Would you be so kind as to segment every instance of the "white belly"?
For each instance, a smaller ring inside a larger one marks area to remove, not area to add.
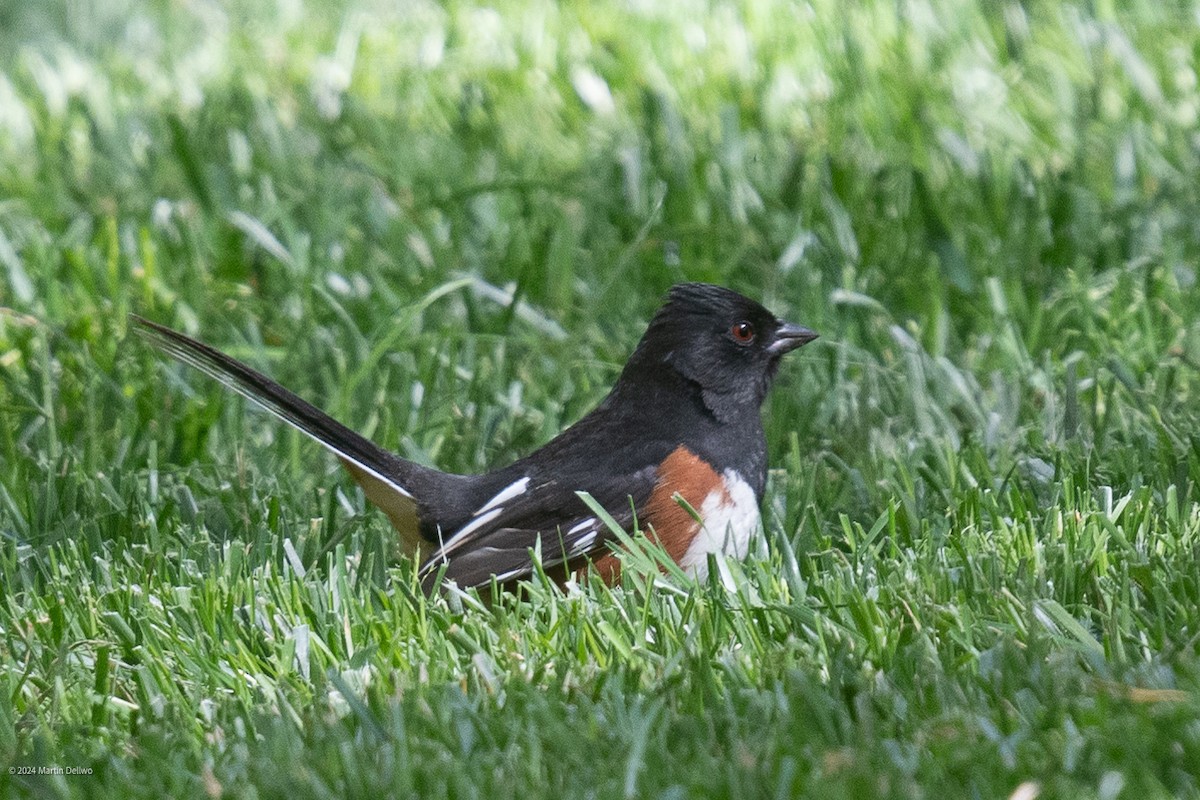
[[[747,554],[751,537],[761,525],[761,513],[753,489],[733,471],[727,470],[724,474],[725,490],[711,492],[697,511],[704,523],[679,562],[684,571],[700,580],[706,579],[708,572],[708,554],[715,554],[742,559]]]

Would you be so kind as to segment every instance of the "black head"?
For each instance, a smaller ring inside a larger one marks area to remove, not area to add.
[[[627,366],[626,373],[650,374],[656,370],[670,369],[700,389],[705,406],[722,422],[733,422],[741,415],[758,411],[777,369],[781,356],[817,338],[817,334],[806,328],[782,321],[761,305],[729,289],[709,284],[690,283],[673,286],[664,305],[656,314]]]

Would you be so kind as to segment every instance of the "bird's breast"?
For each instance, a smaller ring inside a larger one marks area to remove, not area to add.
[[[761,515],[758,501],[752,488],[743,478],[732,470],[725,470],[722,485],[711,491],[697,509],[702,523],[694,525],[688,547],[677,561],[685,571],[702,580],[707,577],[709,553],[742,559],[747,555],[750,539],[761,524]]]
[[[669,557],[690,574],[703,580],[707,575],[709,553],[740,558],[746,555],[751,537],[761,522],[758,499],[751,485],[733,469],[718,471],[686,447],[678,446],[660,465],[655,486],[641,511],[640,527],[663,547]],[[601,573],[613,581],[619,574],[615,557],[610,554],[596,562]]]

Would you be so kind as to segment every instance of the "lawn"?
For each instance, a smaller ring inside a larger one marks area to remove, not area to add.
[[[299,2],[0,2],[0,797],[843,798],[1200,798],[1200,14],[1174,2],[692,2]],[[413,563],[398,553],[387,522],[323,450],[130,336],[130,311],[182,329],[246,360],[404,457],[463,473],[503,464],[550,438],[601,399],[669,286],[688,279],[728,284],[823,335],[787,361],[765,410],[772,465],[760,542],[725,579],[696,584],[659,573],[653,551],[631,553],[623,586],[556,585],[539,575],[519,595],[421,594]]]

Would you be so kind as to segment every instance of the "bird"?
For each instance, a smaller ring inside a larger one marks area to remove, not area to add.
[[[533,574],[537,563],[569,575],[585,574],[589,567],[609,585],[621,581],[620,541],[607,516],[625,531],[640,530],[686,573],[702,581],[707,576],[710,554],[743,558],[760,521],[769,460],[761,410],[784,355],[819,337],[812,329],[780,319],[756,301],[723,286],[688,282],[672,286],[608,394],[590,412],[529,455],[491,471],[468,475],[446,472],[402,458],[361,435],[260,372],[210,346],[170,328],[131,313],[132,330],[166,354],[202,372],[269,411],[333,452],[360,486],[366,498],[386,514],[407,551],[419,559],[419,575],[426,591],[446,581],[462,588],[511,585]]]

